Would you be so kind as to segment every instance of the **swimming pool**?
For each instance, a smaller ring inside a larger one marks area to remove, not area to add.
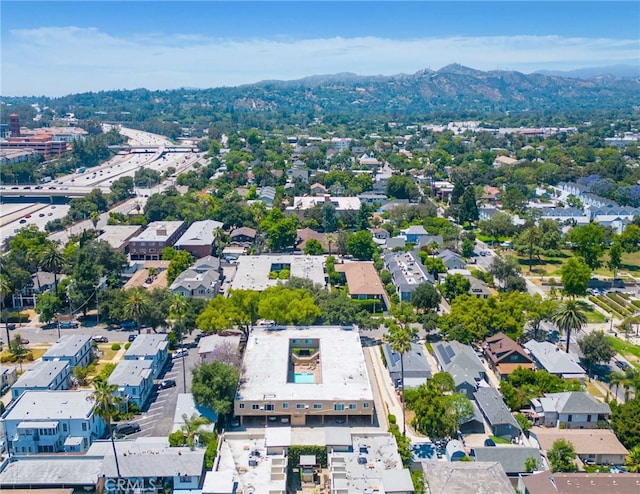
[[[315,383],[315,375],[312,373],[295,373],[294,376],[293,382],[297,384],[311,384]]]

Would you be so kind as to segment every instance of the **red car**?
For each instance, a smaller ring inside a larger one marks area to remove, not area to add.
[[[21,344],[26,345],[28,345],[30,343],[28,339],[24,338],[21,338]]]

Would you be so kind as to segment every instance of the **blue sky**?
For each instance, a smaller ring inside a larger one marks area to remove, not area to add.
[[[293,79],[316,74],[354,72],[362,75],[412,73],[424,68],[438,69],[453,62],[484,70],[502,69],[529,72],[542,69],[569,69],[619,64],[640,64],[640,2],[574,1],[507,1],[321,2],[299,1],[278,2],[156,1],[128,2],[106,1],[1,1],[2,75],[0,93],[5,96],[42,94],[56,96],[77,92],[144,87],[151,89],[237,85],[267,79]]]

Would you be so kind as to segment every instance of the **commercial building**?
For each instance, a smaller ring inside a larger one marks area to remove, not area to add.
[[[142,229],[140,225],[106,225],[100,228],[102,232],[97,239],[99,241],[105,241],[113,248],[122,253],[128,254],[129,250],[129,243],[130,239],[136,236]]]
[[[202,258],[211,255],[212,251],[212,247],[216,239],[216,232],[224,227],[222,222],[211,220],[195,221],[182,235],[174,245],[176,249],[189,251],[195,258]]]
[[[53,156],[61,155],[69,150],[67,142],[53,140],[53,136],[46,134],[40,134],[21,137],[11,137],[4,141],[0,141],[0,149],[4,150],[29,149],[47,159]]]
[[[371,424],[374,418],[374,402],[359,334],[349,329],[323,326],[317,327],[274,330],[255,328],[247,342],[240,380],[234,405],[234,413],[244,422],[266,424],[269,420],[300,425],[317,425],[342,421]]]
[[[24,392],[30,390],[65,390],[70,388],[71,367],[68,361],[40,361],[35,363],[32,367],[24,372],[11,387],[12,400],[16,399]]]
[[[154,378],[158,377],[169,360],[168,347],[169,345],[166,334],[142,334],[137,336],[125,354],[124,360],[147,360],[151,362],[152,376]]]
[[[71,367],[79,366],[84,367],[88,365],[93,359],[92,345],[93,341],[91,335],[77,335],[66,335],[62,337],[52,346],[46,351],[42,357],[42,361],[68,361]]]
[[[272,272],[279,273],[284,270],[289,270],[290,276],[311,280],[314,284],[325,285],[325,279],[324,268],[325,256],[287,255],[262,255],[260,256],[240,256],[237,261],[237,271],[231,283],[231,289],[246,289],[262,291],[271,286],[277,285],[281,280],[269,278]]]
[[[183,221],[161,221],[150,223],[144,231],[137,236],[130,239],[129,246],[129,252],[131,260],[160,260],[163,248],[172,247],[182,234],[185,228]]]
[[[13,455],[26,455],[38,453],[85,452],[94,440],[102,436],[105,425],[104,421],[94,414],[94,404],[90,397],[91,391],[66,391],[25,391],[17,400],[12,403],[2,416],[1,420],[8,450]]]
[[[546,471],[520,477],[518,485],[519,491],[525,494],[574,494],[579,490],[580,494],[601,494],[605,493],[628,494],[636,494],[640,488],[640,473],[594,474],[581,472],[573,473],[563,473]]]

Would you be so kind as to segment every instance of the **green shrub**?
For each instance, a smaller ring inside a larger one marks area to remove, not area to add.
[[[379,348],[382,361],[385,367],[387,367],[387,363],[383,348],[382,344],[381,346],[380,344]],[[393,416],[394,418],[395,420],[395,416]]]
[[[128,350],[130,348],[131,344],[131,342],[126,342],[124,346],[125,350]]]
[[[205,470],[212,470],[214,465],[217,453],[218,443],[218,438],[213,438],[215,439],[210,440],[207,446],[205,453]]]
[[[8,352],[4,352],[0,358],[0,363],[14,363],[18,361],[18,359],[13,355]],[[25,354],[23,361],[33,361],[34,359],[33,354],[30,350],[29,352]]]
[[[170,447],[177,447],[182,446],[186,444],[186,439],[185,435],[182,430],[177,430],[169,435],[168,438]]]
[[[293,445],[289,447],[288,454],[288,465],[290,474],[293,468],[299,468],[300,455],[314,455],[316,458],[316,462],[324,468],[327,468],[327,450],[326,446],[310,445]]]
[[[111,350],[115,351],[119,351],[121,349],[121,345],[118,343],[113,343],[111,346]]]
[[[30,322],[29,315],[28,313],[18,312],[9,312],[8,314],[7,321],[5,322],[12,323],[26,323]]]

